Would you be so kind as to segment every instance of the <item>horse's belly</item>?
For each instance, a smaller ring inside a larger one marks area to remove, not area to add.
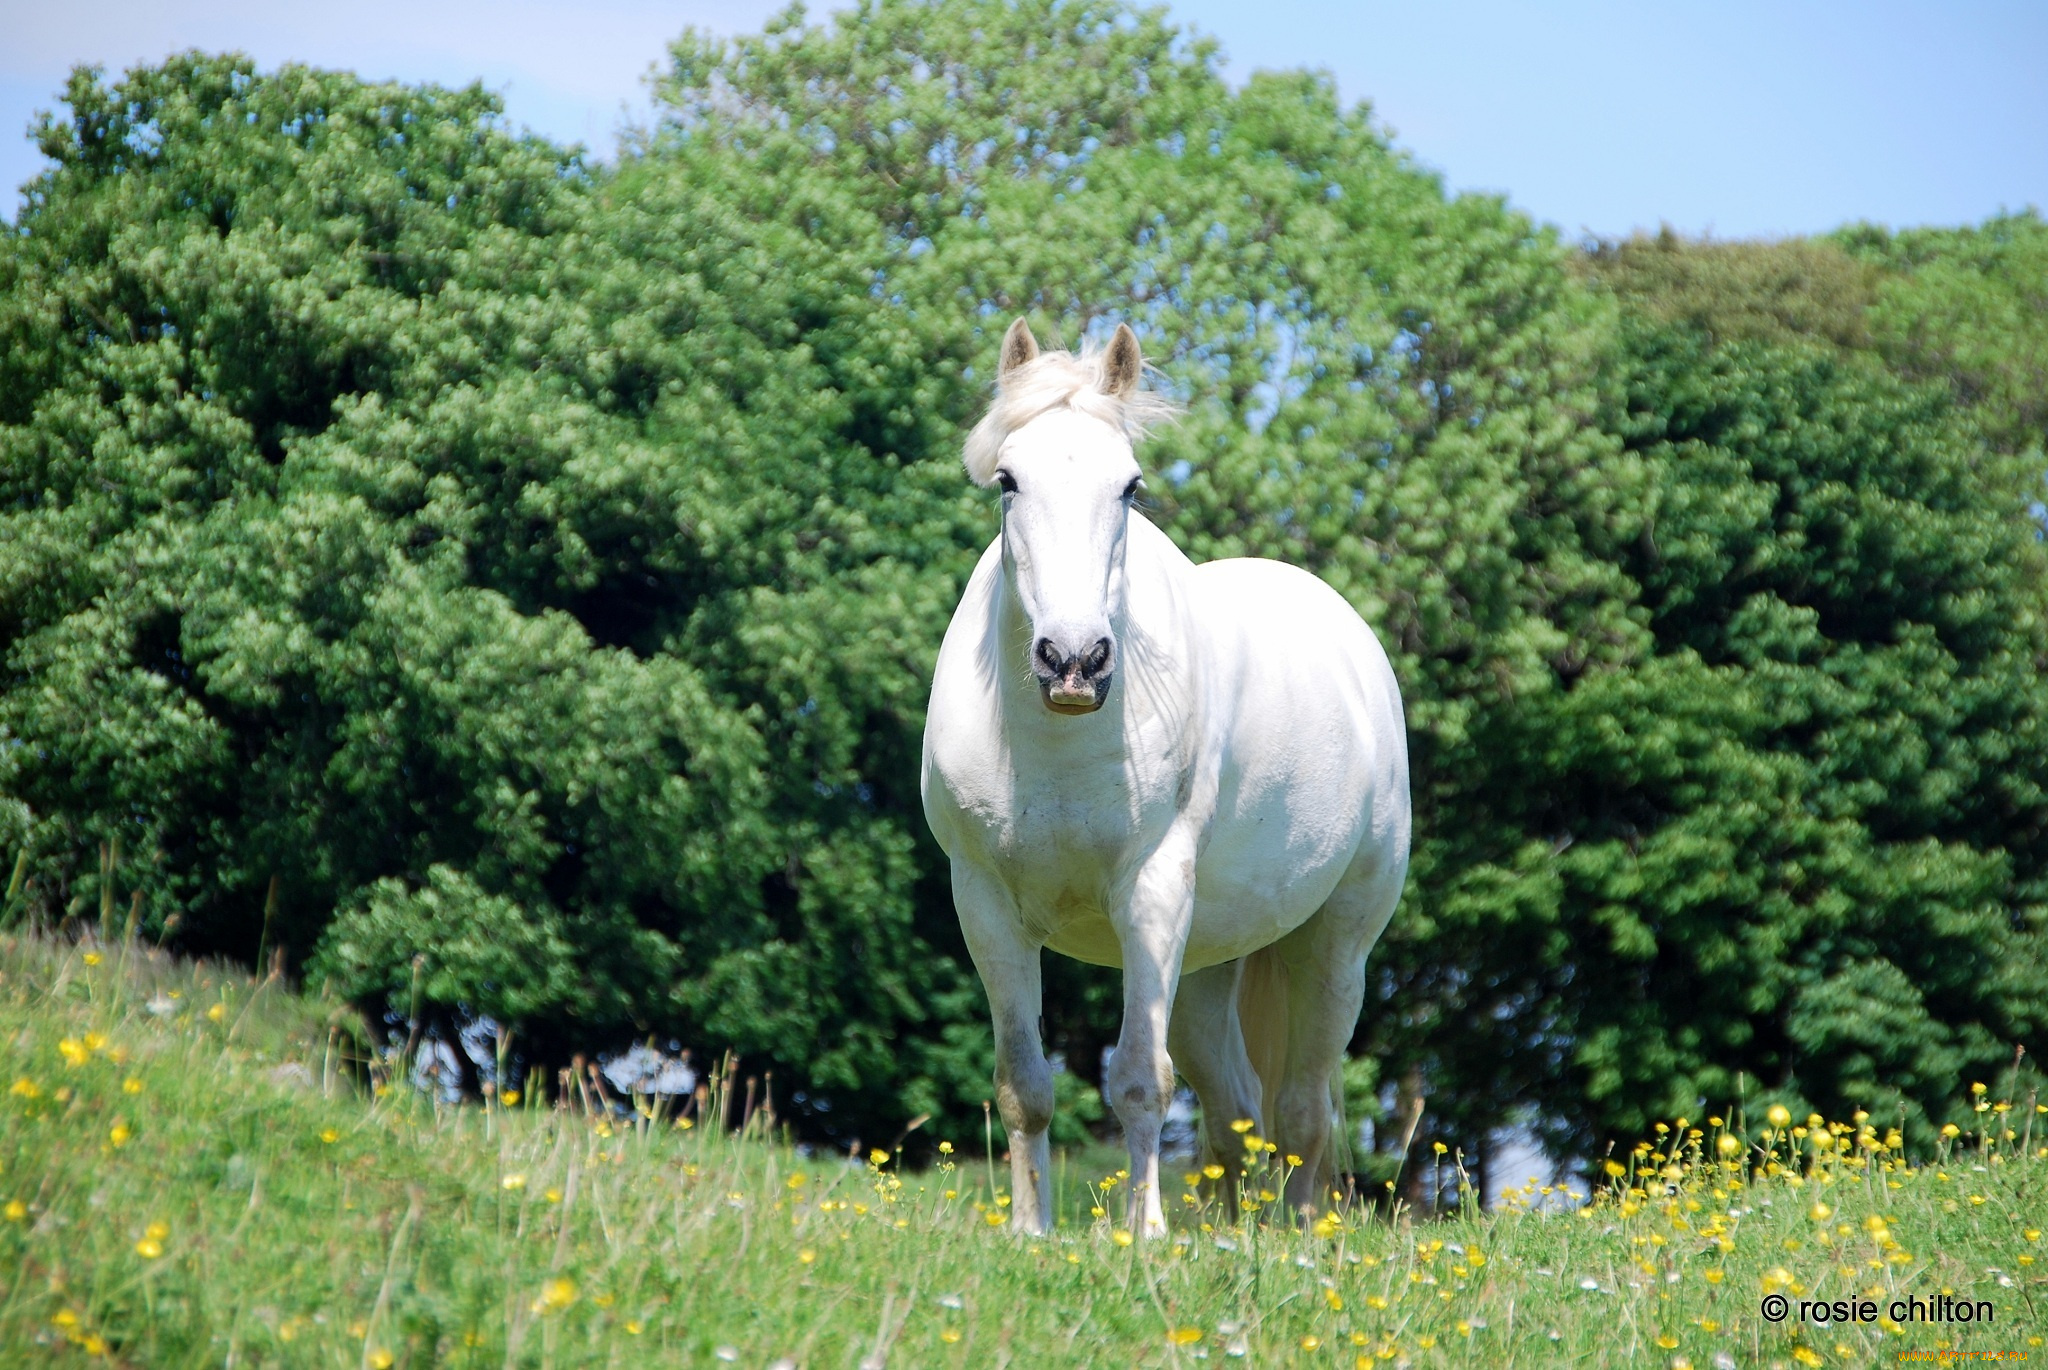
[[[1183,959],[1184,973],[1237,959],[1272,944],[1302,924],[1316,912],[1336,882],[1334,876],[1326,883],[1298,884],[1278,897],[1241,889],[1205,891],[1198,888],[1189,935]]]
[[[1184,973],[1236,959],[1274,943],[1309,919],[1329,897],[1348,864],[1348,852],[1344,859],[1328,858],[1293,867],[1283,879],[1252,865],[1255,874],[1249,879],[1225,862],[1202,861],[1198,867],[1195,897],[1183,958]],[[1037,925],[1047,947],[1063,955],[1092,964],[1120,968],[1124,962],[1114,924],[1098,905],[1077,895],[1028,900],[1029,920]]]
[[[1231,891],[1218,898],[1197,897],[1183,959],[1183,973],[1238,959],[1275,942],[1312,916],[1330,890],[1318,887],[1294,891],[1295,897],[1277,901],[1254,898],[1242,891]],[[1045,936],[1045,945],[1055,952],[1086,963],[1115,968],[1123,967],[1121,947],[1112,921],[1099,913],[1079,913],[1052,920]]]
[[[1195,898],[1183,967],[1190,970],[1233,960],[1274,943],[1313,916],[1335,888],[1355,854],[1359,837],[1357,817],[1333,802],[1316,823],[1220,823],[1197,866]]]
[[[1123,963],[1120,943],[1113,925],[1106,916],[1096,913],[1076,916],[1059,922],[1047,938],[1045,945],[1055,952],[1086,963],[1120,969]]]

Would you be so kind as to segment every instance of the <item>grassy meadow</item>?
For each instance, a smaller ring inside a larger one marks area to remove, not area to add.
[[[936,1169],[900,1173],[895,1156],[808,1160],[769,1139],[576,1105],[438,1106],[409,1088],[363,1089],[343,1064],[355,1027],[347,1010],[232,971],[133,947],[92,948],[22,934],[0,942],[0,1365],[277,1366],[1172,1366],[1202,1360],[1311,1366],[1564,1364],[1699,1367],[1890,1364],[1908,1352],[2048,1352],[2048,1144],[2036,1101],[2005,1102],[1995,1080],[1977,1095],[1983,1127],[1914,1165],[1887,1146],[1882,1120],[1673,1120],[1660,1145],[1613,1159],[1614,1184],[1583,1208],[1533,1188],[1491,1211],[1425,1218],[1333,1211],[1305,1231],[1282,1223],[1225,1228],[1197,1183],[1179,1196],[1172,1238],[1144,1243],[1121,1230],[1113,1160],[1068,1158],[1058,1235],[1024,1240],[1008,1230],[1000,1175],[962,1139]],[[1943,1297],[1990,1304],[1991,1324],[1800,1321],[1799,1301]],[[1774,1293],[1795,1311],[1775,1324],[1759,1308]]]

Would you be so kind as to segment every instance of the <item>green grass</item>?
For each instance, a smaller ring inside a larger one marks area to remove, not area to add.
[[[403,1088],[372,1098],[335,1067],[346,1011],[219,969],[116,948],[90,965],[87,950],[24,936],[0,942],[0,1364],[184,1366],[770,1366],[1184,1365],[1196,1360],[1334,1366],[1871,1364],[1939,1346],[2044,1354],[2048,1152],[2028,1102],[1981,1116],[1990,1140],[1964,1136],[1923,1167],[1868,1165],[1783,1136],[1776,1176],[1713,1160],[1720,1131],[1699,1119],[1697,1146],[1631,1168],[1683,1167],[1675,1193],[1648,1182],[1575,1213],[1522,1208],[1409,1222],[1353,1214],[1311,1233],[1280,1225],[1211,1231],[1212,1212],[1183,1204],[1170,1241],[1140,1243],[1085,1215],[1101,1156],[1069,1159],[1066,1226],[1049,1240],[1014,1236],[980,1157],[926,1173],[810,1161],[764,1141],[544,1108],[438,1108]],[[1926,1297],[1945,1290],[1994,1306],[1992,1327],[1771,1325],[1759,1316],[1759,1298]]]

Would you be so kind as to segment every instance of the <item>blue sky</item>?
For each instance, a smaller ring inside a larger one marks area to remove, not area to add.
[[[1181,0],[1173,15],[1221,40],[1233,80],[1261,67],[1325,67],[1347,101],[1369,100],[1400,142],[1456,189],[1494,190],[1569,233],[1617,234],[1661,224],[1728,237],[1813,232],[1863,218],[1894,225],[1973,222],[2003,208],[2048,207],[2048,0],[1654,3],[1649,0],[1408,0]],[[13,190],[42,164],[22,132],[36,108],[50,108],[72,63],[97,61],[113,71],[187,47],[243,49],[265,65],[298,59],[387,79],[485,82],[505,95],[511,116],[545,134],[607,152],[625,111],[643,104],[641,77],[685,24],[727,33],[757,27],[778,5],[760,0],[583,0],[362,0],[321,7],[243,0],[0,0],[0,192],[12,218]]]

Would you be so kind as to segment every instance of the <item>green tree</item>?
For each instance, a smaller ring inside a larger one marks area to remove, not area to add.
[[[2048,223],[2035,209],[1995,216],[1981,225],[1954,229],[1915,229],[1893,233],[1869,224],[1843,230],[1833,237],[1850,254],[1883,269],[1870,317],[1875,344],[1887,360],[1909,377],[1944,382],[1973,413],[1989,443],[2011,454],[2048,449]]]
[[[426,957],[422,1010],[445,1033],[461,1011],[516,1015],[523,1048],[544,1060],[654,1030],[784,1063],[788,1090],[830,1089],[850,1130],[881,1126],[983,1070],[948,1063],[979,1048],[944,1031],[973,1017],[969,984],[907,926],[915,869],[899,794],[885,812],[853,771],[871,708],[917,712],[919,635],[887,628],[935,597],[893,558],[955,551],[958,491],[896,499],[902,462],[874,447],[864,348],[900,347],[887,328],[854,327],[868,279],[829,250],[695,193],[610,204],[578,157],[507,132],[487,94],[368,86],[342,76],[194,55],[107,86],[83,71],[41,138],[57,166],[36,184],[4,256],[5,544],[0,563],[10,790],[33,807],[40,888],[58,905],[99,892],[78,855],[119,838],[149,919],[191,948],[254,955],[269,880],[282,890],[275,937],[344,991],[375,1003]],[[813,648],[844,639],[826,667],[863,687],[812,703],[759,666],[789,660],[791,633]],[[821,713],[842,753],[800,754]],[[903,510],[903,527],[872,531],[877,507]]]
[[[1586,1097],[1601,1101],[1610,1134],[1736,1090],[1735,1073],[1838,1117],[1859,1106],[1924,1128],[1952,1108],[1958,1079],[1989,1080],[2047,1028],[2048,770],[2045,766],[2048,564],[2029,514],[2031,463],[1989,451],[1943,387],[1899,378],[1849,321],[1869,282],[1818,247],[1689,245],[1667,239],[1602,254],[1594,269],[1624,303],[1624,402],[1614,424],[1649,464],[1656,500],[1642,537],[1625,550],[1659,645],[1655,667],[1601,687],[1638,696],[1588,717],[1590,749],[1521,794],[1577,795],[1550,823],[1571,835],[1563,885],[1580,911],[1578,949],[1604,939],[1606,956],[1564,955],[1553,993]]]

